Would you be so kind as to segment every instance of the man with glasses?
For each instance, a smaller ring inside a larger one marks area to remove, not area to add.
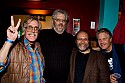
[[[4,44],[0,51],[0,71],[3,72],[1,71],[5,72],[1,79],[1,83],[45,83],[45,81],[43,77],[44,63],[44,58],[41,52],[40,44],[37,42],[35,42],[37,38],[39,30],[40,30],[41,26],[39,20],[32,16],[27,18],[24,22],[22,28],[23,32],[23,36],[22,41],[18,42],[15,42],[16,38],[17,40],[18,33],[18,29],[20,25],[21,20],[19,18],[19,20],[16,26],[14,26],[14,20],[12,15],[11,18],[11,25],[7,30],[7,39]]]
[[[88,32],[87,32],[83,30],[84,31],[80,31],[76,34],[75,39],[76,37],[76,42],[77,48],[74,48],[72,52],[70,64],[70,69],[69,82],[67,83],[110,83],[110,79],[108,78],[110,78],[108,68],[108,64],[106,60],[105,56],[103,56],[101,52],[95,51],[91,49],[90,48],[90,44],[89,44],[90,42]]]
[[[66,11],[64,10],[58,9],[54,11],[52,17],[53,28],[48,30],[41,30],[40,34],[38,38],[38,39],[40,43],[42,48],[42,52],[44,56],[45,60],[45,64],[46,66],[44,71],[44,75],[46,80],[46,83],[67,83],[68,76],[69,72],[70,62],[70,57],[73,46],[73,36],[70,34],[66,32],[66,30],[68,22],[68,16]]]

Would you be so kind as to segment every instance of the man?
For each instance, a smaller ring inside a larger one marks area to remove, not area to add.
[[[73,46],[73,36],[70,34],[66,32],[66,28],[68,23],[68,16],[66,12],[66,11],[59,9],[58,9],[54,11],[52,16],[53,28],[54,29],[45,30],[41,30],[40,34],[38,38],[38,39],[40,43],[42,48],[42,52],[44,56],[45,60],[45,64],[46,66],[44,71],[44,75],[46,80],[46,83],[67,83],[68,76],[69,72],[70,60],[71,53]]]
[[[87,32],[85,31],[79,31],[76,35],[76,40],[77,48],[74,48],[72,52],[71,60],[70,64],[70,68],[69,83],[110,83],[109,74],[108,64],[106,60],[105,56],[103,56],[101,52],[92,50],[93,49],[90,49],[89,45],[90,41],[89,40],[89,36]]]
[[[14,45],[13,44],[16,39],[18,35],[18,28],[20,24],[21,20],[19,18],[19,20],[16,27],[15,28],[14,23],[13,16],[11,16],[11,25],[7,30],[7,39],[4,44],[0,52],[0,61],[1,71],[3,71],[5,70],[5,74],[3,75],[1,79],[1,83],[44,83],[45,81],[43,77],[44,62],[44,58],[41,52],[40,44],[34,41],[36,40],[38,35],[38,31],[40,30],[41,26],[40,22],[34,17],[28,17],[23,24],[22,30],[23,28],[23,33],[24,37],[23,37],[22,41],[19,42]],[[7,69],[6,71],[5,69],[6,67]]]
[[[112,41],[112,35],[110,31],[106,28],[101,28],[101,29],[97,31],[96,36],[98,40],[99,47],[102,49],[102,53],[105,54],[106,58],[107,56],[107,62],[109,63],[110,75],[110,79],[112,83],[125,83],[124,78],[125,80],[125,73],[124,75],[125,71],[125,64],[124,66],[125,60],[125,54],[124,50],[123,45],[113,44]],[[118,80],[115,78],[114,77],[114,73],[119,73],[121,76],[122,77]]]

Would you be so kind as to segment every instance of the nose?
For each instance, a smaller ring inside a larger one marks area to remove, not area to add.
[[[85,43],[85,40],[83,39],[82,38],[81,43]]]
[[[35,32],[35,28],[32,28],[32,32]]]
[[[98,40],[98,42],[102,43],[103,41],[102,40]]]
[[[58,21],[61,23],[63,23],[63,20]]]

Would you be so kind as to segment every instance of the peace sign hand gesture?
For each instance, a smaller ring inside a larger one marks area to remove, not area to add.
[[[13,41],[15,41],[18,35],[18,29],[20,25],[21,21],[21,19],[19,19],[17,24],[18,25],[14,26],[14,20],[12,15],[11,18],[11,25],[12,26],[8,27],[7,32],[7,38]]]

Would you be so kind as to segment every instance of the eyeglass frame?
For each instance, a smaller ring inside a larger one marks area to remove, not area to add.
[[[30,32],[34,30],[34,32],[39,32],[39,30],[40,30],[38,26],[33,27],[33,26],[30,25],[30,26],[25,27],[26,30]]]
[[[62,22],[65,23],[69,21],[67,20],[65,20],[53,18],[56,22]]]

